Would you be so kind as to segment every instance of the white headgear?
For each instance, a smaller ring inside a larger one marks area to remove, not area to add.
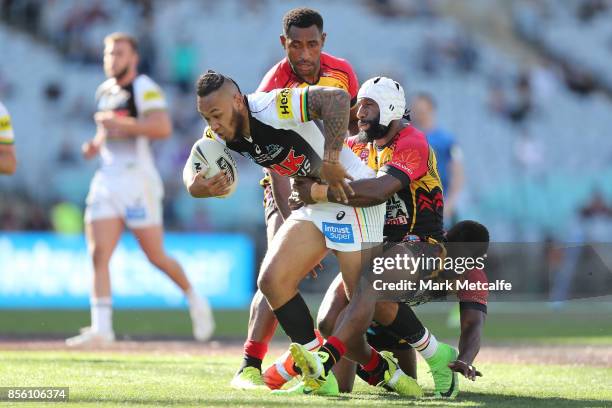
[[[369,79],[362,84],[357,95],[358,99],[366,97],[375,101],[378,105],[380,112],[380,125],[387,126],[391,121],[401,119],[405,114],[406,104],[404,91],[399,83],[389,78],[380,76]]]

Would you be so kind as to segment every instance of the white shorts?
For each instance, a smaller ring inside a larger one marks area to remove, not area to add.
[[[292,212],[289,219],[313,222],[325,237],[327,248],[344,252],[358,251],[383,242],[383,231],[386,208],[386,203],[370,207],[357,208],[335,203],[320,203],[306,206]]]
[[[164,192],[161,179],[156,170],[146,170],[139,168],[129,168],[116,173],[108,173],[101,170],[97,171],[90,185],[89,193],[86,199],[85,222],[89,223],[96,220],[112,218],[121,218],[129,228],[139,228],[163,225],[163,212],[162,201]]]

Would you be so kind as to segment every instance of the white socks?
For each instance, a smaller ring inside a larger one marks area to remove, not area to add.
[[[438,342],[434,335],[430,333],[426,327],[425,332],[421,339],[414,343],[409,344],[422,355],[425,359],[432,357],[436,352],[438,348]]]
[[[109,297],[105,297],[101,298],[91,298],[91,331],[98,333],[113,333],[112,324],[112,299]]]
[[[212,315],[211,307],[207,299],[199,296],[192,287],[184,293],[188,301],[190,309],[205,310],[207,313]]]

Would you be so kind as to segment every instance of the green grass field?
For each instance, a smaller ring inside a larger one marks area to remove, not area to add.
[[[484,364],[480,367],[486,375],[474,383],[462,381],[462,392],[457,400],[443,401],[426,398],[417,401],[402,399],[380,389],[373,388],[360,383],[354,393],[331,398],[309,396],[291,397],[279,397],[263,391],[252,392],[236,391],[229,388],[228,383],[240,359],[238,356],[164,356],[149,354],[137,354],[65,352],[0,352],[0,383],[4,386],[70,386],[70,403],[81,406],[109,406],[126,405],[142,407],[167,406],[333,406],[376,406],[407,405],[471,407],[475,406],[528,407],[534,406],[555,407],[612,407],[612,368],[494,364]],[[427,392],[432,390],[432,381],[422,364],[418,375]],[[36,403],[19,403],[19,407],[36,406]]]
[[[564,309],[555,310],[543,303],[515,303],[507,304],[493,303],[489,305],[489,316],[486,323],[484,337],[487,342],[526,342],[536,344],[595,344],[612,345],[612,301],[571,302]],[[17,336],[63,336],[78,333],[79,328],[89,324],[89,310],[0,310],[0,335]],[[189,338],[191,334],[190,320],[186,310],[114,310],[114,329],[119,337]],[[448,327],[446,323],[449,308],[453,306],[450,302],[419,306],[416,310],[423,322],[440,338],[457,338],[458,329]],[[220,338],[232,338],[241,339],[245,336],[248,317],[248,310],[215,310],[217,325],[216,336]],[[280,340],[285,336],[279,328],[276,335]],[[317,310],[317,303],[310,302],[311,310]]]
[[[485,375],[476,382],[461,381],[461,392],[457,400],[441,401],[430,397],[416,401],[402,399],[382,390],[367,386],[359,381],[354,393],[334,398],[314,397],[278,397],[263,391],[243,392],[233,390],[227,385],[240,362],[239,345],[244,338],[247,319],[247,311],[219,311],[215,313],[218,324],[217,346],[195,345],[169,349],[165,341],[155,350],[137,344],[127,350],[83,351],[65,350],[59,341],[48,351],[36,350],[36,343],[31,343],[26,351],[18,351],[22,339],[58,338],[78,332],[79,327],[89,324],[88,311],[0,310],[0,386],[70,386],[70,405],[133,406],[313,406],[380,406],[403,405],[475,407],[488,406],[612,407],[612,302],[574,302],[559,311],[543,304],[491,304],[483,342],[486,347],[476,365]],[[190,323],[186,310],[115,311],[115,329],[120,338],[189,339]],[[423,322],[439,337],[456,344],[458,329],[446,327],[449,304],[437,304],[418,309]],[[430,396],[433,384],[422,359],[419,363],[419,381]],[[40,403],[18,403],[17,407],[40,406]],[[8,402],[0,402],[0,406],[10,406]],[[583,357],[574,359],[574,353]],[[515,361],[514,354],[522,356]],[[231,351],[224,347],[232,344]]]

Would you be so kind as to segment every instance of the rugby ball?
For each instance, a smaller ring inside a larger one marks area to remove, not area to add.
[[[223,172],[230,183],[229,193],[223,196],[219,196],[216,198],[224,198],[230,196],[236,189],[238,182],[238,176],[237,165],[229,150],[224,144],[219,141],[205,137],[203,137],[196,142],[192,148],[188,163],[185,168],[185,173],[189,169],[189,174],[184,174],[184,179],[188,179],[190,182],[195,174],[202,173],[206,179],[211,178],[221,172]]]

